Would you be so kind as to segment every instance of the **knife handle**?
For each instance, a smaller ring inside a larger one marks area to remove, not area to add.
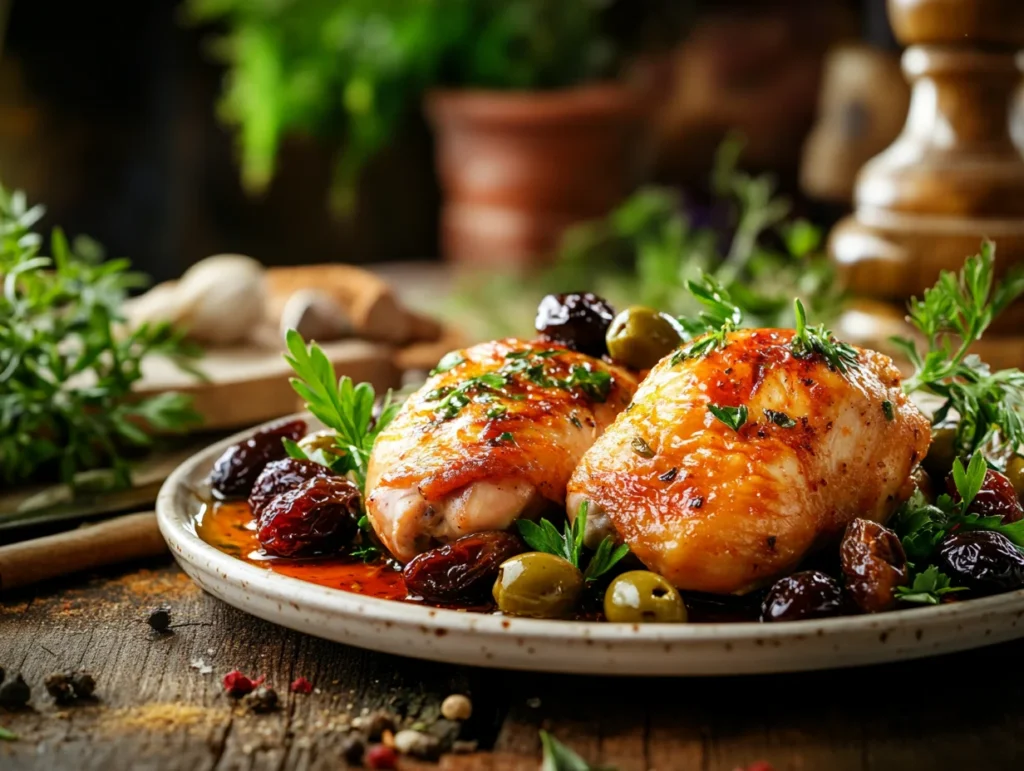
[[[100,523],[45,537],[0,547],[0,590],[6,590],[85,570],[165,553],[168,549],[159,531],[155,512],[145,512],[115,518]]]

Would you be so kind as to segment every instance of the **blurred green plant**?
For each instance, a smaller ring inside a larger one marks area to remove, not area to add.
[[[602,12],[610,0],[576,0],[569,2],[546,0],[188,0],[184,10],[191,23],[225,22],[227,32],[214,43],[214,53],[228,65],[219,115],[237,128],[244,185],[253,192],[265,188],[274,174],[278,148],[286,133],[306,134],[343,142],[335,166],[334,204],[350,207],[360,168],[395,134],[402,118],[428,87],[437,86],[524,90],[565,87],[610,73],[615,61],[613,46],[602,30]]]
[[[27,481],[52,468],[65,483],[74,485],[84,471],[107,468],[112,486],[130,485],[130,471],[124,449],[151,444],[150,430],[175,431],[199,422],[188,397],[170,392],[145,399],[131,399],[132,385],[141,378],[141,362],[145,356],[158,352],[170,356],[188,369],[195,353],[168,324],[146,325],[118,335],[119,312],[128,290],[145,285],[146,277],[129,271],[129,261],[121,259],[104,262],[99,244],[80,237],[71,246],[60,229],[53,229],[49,256],[42,255],[43,239],[33,228],[44,214],[41,206],[28,207],[24,193],[0,191],[0,480],[9,483]]]
[[[438,310],[483,339],[522,334],[529,330],[539,297],[549,292],[592,291],[608,299],[617,309],[640,304],[686,318],[700,309],[686,284],[708,275],[725,288],[743,312],[745,327],[794,327],[793,298],[798,298],[819,318],[827,320],[839,312],[844,297],[836,284],[833,268],[821,250],[823,233],[807,220],[790,218],[791,202],[777,194],[775,180],[769,175],[752,176],[736,167],[744,143],[738,136],[729,136],[717,151],[712,180],[713,201],[700,224],[675,192],[659,187],[643,187],[605,218],[573,227],[564,237],[552,266],[537,275],[470,276]]]

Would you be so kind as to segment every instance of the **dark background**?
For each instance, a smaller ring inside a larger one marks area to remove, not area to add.
[[[90,233],[113,254],[131,256],[138,267],[161,279],[171,277],[202,256],[223,251],[245,252],[271,265],[331,261],[358,262],[436,258],[438,193],[433,170],[431,137],[419,112],[411,114],[399,139],[372,162],[362,177],[358,211],[346,221],[329,212],[326,203],[332,149],[297,137],[285,142],[274,183],[262,198],[249,198],[240,190],[232,137],[214,116],[221,71],[204,50],[210,31],[184,26],[175,0],[112,0],[84,3],[57,0],[14,0],[7,4],[9,15],[0,67],[0,178],[7,187],[25,189],[32,200],[47,204],[49,224],[59,223],[70,233]],[[761,18],[782,19],[792,31],[786,44],[790,50],[824,48],[813,26],[823,8],[853,18],[853,26],[879,42],[887,39],[882,0],[758,0],[715,2],[696,3],[689,30],[716,16],[733,16],[757,26]],[[686,187],[704,174],[711,156],[696,151],[686,163],[662,163],[661,180]],[[752,162],[773,167],[786,184],[795,179],[799,142],[787,138],[790,149]],[[626,31],[645,0],[623,4],[618,18]],[[798,140],[813,113],[813,94],[806,115],[794,117]]]

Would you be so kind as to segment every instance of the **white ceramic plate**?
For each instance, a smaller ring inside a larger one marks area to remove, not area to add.
[[[212,446],[188,460],[169,477],[156,501],[160,528],[178,562],[199,586],[227,603],[268,621],[327,639],[377,651],[453,663],[539,671],[628,675],[713,675],[822,669],[908,659],[982,646],[1024,636],[1024,590],[945,606],[909,609],[885,614],[773,624],[729,623],[642,625],[534,620],[438,609],[369,597],[312,584],[245,563],[203,542],[195,533],[193,522],[202,502],[197,494],[214,461],[225,448],[251,432],[243,433]]]

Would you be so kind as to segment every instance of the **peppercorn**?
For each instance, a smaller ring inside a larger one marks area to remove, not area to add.
[[[470,719],[472,712],[472,703],[469,698],[461,694],[452,694],[445,698],[441,705],[441,712],[444,717],[449,720],[453,720],[464,721]]]
[[[304,677],[297,677],[290,685],[290,691],[294,693],[303,694],[310,694],[313,690],[313,686],[311,682]]]
[[[224,688],[228,695],[234,698],[240,698],[250,693],[263,682],[263,677],[253,680],[248,677],[238,670],[233,670],[225,675],[222,681]]]
[[[49,695],[58,703],[66,703],[72,701],[75,696],[73,689],[70,675],[66,672],[53,672],[44,679],[44,686]]]
[[[76,697],[80,699],[89,699],[94,696],[96,688],[96,682],[94,676],[86,670],[79,670],[71,675],[71,686]]]
[[[149,614],[147,620],[148,625],[155,631],[159,633],[163,633],[169,631],[171,620],[171,610],[169,606],[165,605],[152,609]]]
[[[355,733],[350,733],[342,739],[341,748],[341,755],[349,765],[357,766],[361,764],[365,750],[365,743],[362,737]]]
[[[5,681],[0,687],[0,706],[11,708],[17,708],[25,706],[29,701],[31,697],[31,690],[20,673],[12,679]]]
[[[383,710],[379,710],[371,714],[356,718],[353,722],[353,727],[364,732],[371,741],[378,741],[385,731],[389,731],[394,732],[396,726],[395,717]]]
[[[0,684],[2,684],[4,680],[5,676],[5,672],[4,668],[0,665]]]
[[[267,713],[275,711],[278,707],[278,697],[277,693],[273,688],[261,685],[244,698],[244,702],[250,711],[256,713]]]

